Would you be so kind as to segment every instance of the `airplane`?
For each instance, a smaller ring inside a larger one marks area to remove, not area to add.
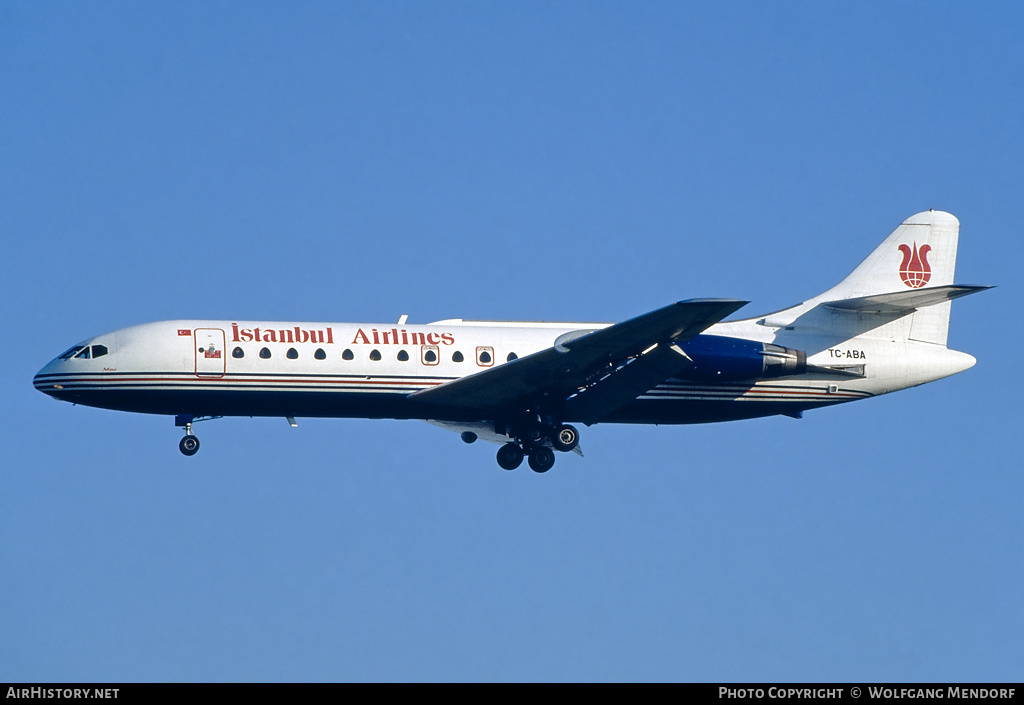
[[[172,416],[185,433],[178,447],[188,457],[200,450],[193,422],[230,416],[284,417],[294,427],[297,417],[421,419],[458,432],[467,444],[479,439],[498,443],[497,463],[510,471],[527,459],[530,469],[543,474],[555,464],[555,451],[580,454],[578,423],[691,424],[781,415],[800,418],[804,411],[868,398],[927,383],[971,368],[976,358],[946,347],[951,300],[991,287],[953,284],[960,221],[948,213],[932,210],[909,217],[837,286],[794,307],[749,319],[724,321],[748,302],[730,299],[683,300],[617,324],[443,320],[424,325],[409,325],[405,314],[394,324],[181,320],[136,325],[82,341],[48,363],[33,379],[36,389],[56,399],[94,407]]]

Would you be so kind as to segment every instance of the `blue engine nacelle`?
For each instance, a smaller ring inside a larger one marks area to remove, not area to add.
[[[680,379],[708,381],[713,380],[749,380],[799,374],[807,371],[807,356],[805,352],[769,343],[712,335],[698,335],[678,345],[694,363],[674,376]]]

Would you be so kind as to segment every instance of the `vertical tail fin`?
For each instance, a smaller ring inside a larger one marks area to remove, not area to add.
[[[939,211],[927,211],[908,218],[849,275],[833,288],[816,298],[820,302],[922,288],[926,286],[939,286],[953,283],[959,228],[959,221],[951,214]]]
[[[953,215],[940,211],[926,211],[908,218],[849,275],[834,287],[809,302],[815,304],[887,293],[904,292],[953,284],[960,222]],[[947,302],[922,307],[913,313],[909,330],[909,339],[946,346],[951,302]]]

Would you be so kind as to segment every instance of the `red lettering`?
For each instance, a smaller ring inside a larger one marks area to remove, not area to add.
[[[292,328],[271,330],[258,327],[244,328],[234,321],[231,325],[231,341],[236,343],[253,341],[260,342],[303,343],[321,343],[334,344],[333,327],[327,327],[323,330],[319,329],[303,329],[300,325]],[[429,337],[430,344],[437,344],[440,340],[449,345],[455,343],[452,334],[426,334],[396,328],[380,331],[373,327],[371,331],[373,344],[396,345],[425,345]],[[351,344],[371,344],[371,336],[360,327],[355,334]]]
[[[440,336],[437,334],[432,332],[426,335],[427,342],[431,345],[437,345],[440,340]]]
[[[447,345],[451,345],[455,342],[452,334],[446,333],[442,333],[441,336],[442,341]]]

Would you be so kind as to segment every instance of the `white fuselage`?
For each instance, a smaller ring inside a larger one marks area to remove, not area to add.
[[[585,323],[477,322],[454,319],[423,325],[180,320],[137,325],[93,338],[77,345],[87,352],[52,360],[35,378],[35,387],[51,396],[80,404],[147,413],[204,416],[304,416],[438,419],[450,421],[488,421],[473,410],[431,409],[408,395],[548,349],[562,334],[603,328],[609,324]],[[715,324],[704,334],[776,343],[807,352],[808,373],[761,380],[671,379],[659,384],[605,420],[628,423],[693,423],[755,417],[782,413],[794,415],[806,409],[869,397],[925,383],[970,368],[975,358],[939,345],[900,340],[891,327],[910,323],[896,321],[849,339],[838,339],[821,330],[808,332],[764,325],[765,318]],[[87,351],[95,346],[106,353],[96,357]]]

